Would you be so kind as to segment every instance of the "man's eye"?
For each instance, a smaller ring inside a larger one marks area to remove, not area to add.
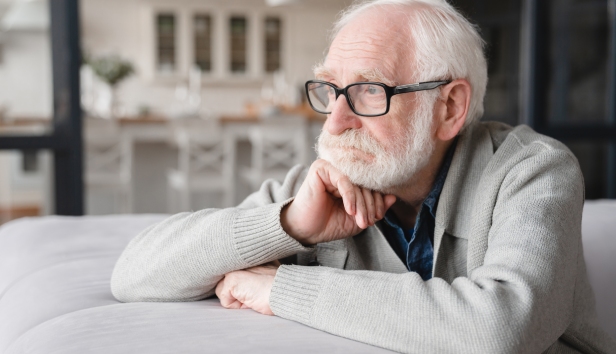
[[[366,91],[370,94],[378,94],[379,92],[378,88],[374,86],[368,86]]]
[[[330,86],[326,86],[325,85],[326,95],[330,97],[334,97],[335,96],[335,92],[334,88],[333,88]]]

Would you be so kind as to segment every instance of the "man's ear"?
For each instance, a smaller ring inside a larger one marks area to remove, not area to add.
[[[442,87],[440,97],[437,102],[435,112],[437,116],[436,135],[439,140],[448,141],[454,138],[463,127],[467,117],[472,91],[470,83],[464,79],[457,79]]]

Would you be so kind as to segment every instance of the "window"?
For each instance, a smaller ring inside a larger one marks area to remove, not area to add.
[[[269,73],[279,70],[281,67],[281,19],[273,17],[269,17],[265,19],[265,71]]]
[[[607,109],[609,66],[609,45],[610,37],[608,13],[608,1],[595,1],[587,3],[558,0],[552,0],[548,2],[550,7],[548,23],[550,44],[549,53],[549,59],[552,64],[548,73],[549,83],[547,89],[548,101],[548,120],[550,124],[557,125],[597,123],[602,124],[609,120]]]
[[[194,18],[194,62],[202,71],[207,72],[212,71],[212,18],[208,15],[196,15]]]
[[[247,68],[247,58],[246,60],[247,52],[247,22],[245,17],[232,17],[230,20],[230,43],[231,47],[230,54],[230,66],[231,72],[237,73],[240,72],[245,72]]]
[[[175,30],[176,26],[175,19],[175,15],[166,13],[168,14],[159,14],[157,17],[157,42],[158,46],[157,50],[158,60],[158,70],[162,72],[171,72],[175,70],[176,64],[175,53],[176,55]]]
[[[522,0],[452,0],[451,2],[466,14],[476,23],[480,26],[480,33],[486,42],[486,54],[488,62],[488,84],[484,104],[485,111],[482,119],[499,121],[514,125],[518,125],[519,75],[519,57],[520,49],[519,45],[520,17],[522,6]]]
[[[11,72],[19,74],[22,67],[43,75],[34,75],[38,80],[32,81],[25,75],[13,82],[3,80],[0,84],[31,96],[40,94],[35,90],[47,73],[53,73],[53,82],[41,86],[54,91],[41,93],[41,97],[33,101],[45,100],[45,96],[55,102],[52,119],[39,120],[29,119],[26,128],[6,122],[0,122],[3,127],[0,136],[0,223],[19,217],[51,213],[62,215],[83,215],[82,122],[79,98],[80,65],[73,65],[80,62],[78,35],[79,31],[78,1],[45,1],[49,8],[50,26],[53,30],[18,38],[20,51],[15,53],[19,62],[29,64],[8,68],[15,62],[7,60],[4,63]],[[20,101],[16,100],[11,103],[12,112],[19,112],[22,108]],[[39,38],[43,38],[51,44],[50,52],[45,46],[39,48]],[[34,149],[41,152],[35,157]],[[31,108],[25,104],[24,112]],[[49,129],[49,123],[53,123],[53,129]],[[49,200],[51,194],[55,196],[54,200]]]

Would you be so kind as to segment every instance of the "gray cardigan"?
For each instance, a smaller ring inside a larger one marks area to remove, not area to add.
[[[217,283],[225,273],[297,254],[299,265],[283,265],[278,270],[270,297],[271,310],[278,316],[338,335],[401,352],[494,353],[616,353],[616,345],[599,327],[596,317],[593,294],[587,279],[581,241],[581,219],[584,196],[583,178],[576,159],[565,146],[524,126],[513,128],[497,123],[475,123],[461,135],[439,202],[434,231],[434,278],[424,282],[418,274],[409,272],[388,244],[378,226],[368,228],[357,236],[306,248],[286,234],[280,224],[280,210],[295,195],[307,172],[299,166],[291,170],[283,183],[268,181],[236,208],[204,210],[178,214],[145,230],[131,241],[116,264],[111,283],[113,295],[120,301],[192,301],[212,296]],[[315,255],[322,267],[304,267]]]

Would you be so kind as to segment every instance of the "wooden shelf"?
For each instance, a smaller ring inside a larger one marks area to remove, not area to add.
[[[41,211],[40,206],[34,205],[29,206],[20,206],[4,207],[0,206],[0,225],[9,221],[24,217],[39,216]]]

